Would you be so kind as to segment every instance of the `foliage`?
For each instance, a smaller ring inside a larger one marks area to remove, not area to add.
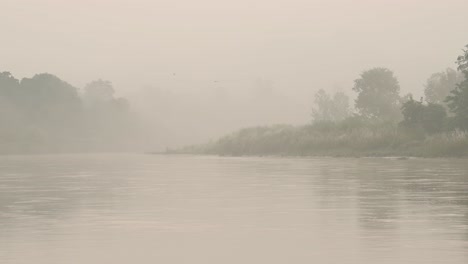
[[[391,70],[384,68],[373,68],[362,73],[359,79],[356,79],[354,85],[353,90],[359,94],[355,102],[355,107],[363,117],[387,120],[395,120],[399,118],[400,87],[397,79]]]
[[[450,95],[447,97],[446,101],[451,112],[454,113],[454,120],[455,126],[459,128],[464,130],[468,130],[468,44],[466,49],[462,51],[465,53],[457,58],[458,69],[464,74],[465,78],[461,83],[457,84],[456,89],[452,90]]]
[[[352,156],[360,157],[365,156],[417,156],[424,157],[463,156],[468,155],[468,133],[461,131],[452,131],[439,133],[419,139],[415,139],[411,132],[405,129],[401,129],[393,123],[381,121],[366,121],[354,119],[350,122],[367,122],[366,126],[349,126],[346,120],[337,123],[331,122],[320,122],[310,125],[295,127],[296,126],[279,125],[268,127],[255,127],[243,129],[209,144],[198,146],[193,146],[170,152],[174,153],[187,153],[210,154],[229,156],[249,156],[253,155],[262,156],[266,155],[271,156]]]
[[[84,93],[83,97],[85,101],[87,101],[92,104],[97,103],[112,101],[114,98],[115,91],[111,82],[109,81],[98,79],[100,80],[93,81],[87,84],[84,89]]]
[[[28,118],[35,120],[36,122],[45,123],[44,126],[54,125],[55,126],[63,126],[77,116],[80,112],[82,107],[77,88],[61,80],[57,77],[53,75],[44,73],[45,74],[38,74],[31,78],[25,78],[21,80],[19,89],[21,93],[19,98],[21,106],[27,112]]]
[[[445,104],[445,100],[452,90],[455,89],[457,84],[463,81],[464,78],[462,74],[448,67],[445,71],[432,74],[426,82],[424,93],[426,101],[430,103],[441,104]]]
[[[423,157],[468,156],[468,46],[458,58],[458,69],[464,76],[464,80],[453,70],[449,69],[444,72],[433,74],[428,80],[425,91],[426,102],[413,100],[411,93],[401,98],[399,92],[400,88],[397,79],[390,70],[383,68],[376,68],[363,72],[352,89],[359,94],[354,104],[360,115],[343,117],[337,113],[336,109],[346,109],[349,116],[349,105],[339,102],[347,102],[347,98],[342,100],[336,94],[333,98],[323,90],[319,90],[315,97],[314,121],[311,125],[295,127],[289,126],[255,127],[242,130],[206,145],[180,150],[184,152],[225,155],[287,155],[308,156],[312,155],[349,156],[419,156]],[[442,100],[455,84],[455,87],[445,101],[454,116],[448,117]],[[394,124],[400,113],[404,119],[398,125]]]
[[[18,91],[19,81],[12,76],[10,72],[1,72],[0,75],[0,96],[4,98],[7,98],[11,100],[15,98]]]
[[[458,56],[457,61],[458,67],[457,69],[463,73],[464,73],[466,79],[467,76],[468,78],[468,45],[466,45],[462,55]]]
[[[400,124],[404,127],[424,133],[432,134],[440,132],[444,129],[446,122],[447,115],[445,109],[442,105],[431,103],[425,104],[421,101],[416,101],[410,98],[410,100],[403,104],[402,108],[403,120]]]
[[[91,82],[85,86],[83,94],[83,100],[87,108],[90,109],[93,114],[104,115],[116,113],[120,112],[123,113],[128,111],[129,107],[127,100],[123,98],[119,98],[115,97],[115,91],[111,82],[109,81],[99,79]]]
[[[348,117],[351,113],[349,103],[349,97],[345,94],[341,92],[336,92],[332,98],[321,88],[315,95],[315,99],[314,101],[316,106],[312,112],[312,116],[314,121],[339,121],[343,120]]]
[[[448,157],[453,156],[457,157],[468,156],[468,132],[459,130],[455,130],[442,133],[436,134],[424,140],[421,148],[421,152],[427,156],[438,157]]]
[[[58,151],[70,151],[74,149],[87,149],[106,148],[118,141],[122,141],[123,133],[131,127],[128,104],[124,98],[114,98],[111,82],[99,80],[88,85],[81,96],[79,90],[70,84],[51,74],[45,73],[36,75],[31,78],[24,78],[20,81],[8,72],[1,72],[0,77],[0,122],[7,125],[0,127],[0,153]]]

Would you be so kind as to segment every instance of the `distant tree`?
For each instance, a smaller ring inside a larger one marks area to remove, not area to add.
[[[427,103],[425,106],[424,114],[422,122],[424,128],[427,133],[431,134],[441,132],[445,130],[446,128],[447,118],[447,114],[446,110],[444,106],[440,104],[431,103]]]
[[[86,85],[83,90],[83,97],[85,118],[85,122],[83,126],[84,134],[88,137],[92,138],[101,144],[109,146],[120,144],[126,133],[132,129],[133,118],[129,112],[129,105],[126,99],[115,97],[115,91],[111,82],[109,81],[99,79],[91,82]]]
[[[399,116],[400,111],[399,107],[400,103],[400,98],[399,94],[400,88],[398,81],[391,70],[384,68],[373,68],[362,73],[359,79],[356,79],[353,90],[359,94],[355,102],[355,107],[363,117],[372,118],[376,118],[386,120],[396,120]]]
[[[115,91],[111,82],[109,81],[98,79],[100,80],[93,81],[87,84],[84,89],[84,96],[85,100],[88,100],[92,102],[107,102],[113,100],[114,98]]]
[[[432,74],[427,81],[425,87],[424,93],[426,101],[430,103],[445,104],[445,100],[452,90],[456,88],[456,85],[464,80],[464,76],[459,72],[453,69],[449,68],[444,71]]]
[[[422,101],[415,101],[411,96],[410,99],[402,105],[402,109],[403,119],[402,123],[413,124],[417,123],[422,119],[423,111],[423,105]]]
[[[22,105],[33,119],[39,122],[41,121],[48,122],[61,122],[69,120],[70,116],[80,115],[81,109],[81,101],[79,97],[77,89],[68,83],[51,74],[45,73],[41,74],[38,74],[31,78],[25,78],[20,81],[21,96],[21,101]]]
[[[87,149],[105,149],[118,147],[124,147],[128,135],[135,132],[134,127],[139,124],[129,110],[129,105],[126,99],[115,97],[112,85],[109,81],[98,80],[87,85],[82,95],[78,94],[78,89],[54,75],[45,73],[36,75],[31,78],[25,78],[20,81],[15,78],[8,72],[0,72],[0,122],[5,125],[0,127],[0,153],[62,150],[70,148]]]
[[[0,126],[0,134],[3,135],[7,133],[15,134],[17,131],[13,131],[23,129],[22,125],[23,113],[22,109],[18,106],[19,94],[19,81],[15,78],[8,72],[0,72],[0,122],[5,125]],[[0,142],[5,139],[4,138],[0,138]]]
[[[458,56],[457,61],[458,67],[457,69],[462,72],[465,76],[466,78],[468,75],[468,45],[466,45],[462,55]]]
[[[11,99],[13,97],[17,96],[18,91],[19,87],[19,80],[18,80],[12,76],[10,72],[0,72],[0,96],[3,97]]]
[[[400,101],[400,105],[402,105],[407,102],[411,100],[413,100],[413,95],[412,93],[408,93],[408,94],[401,96]],[[422,102],[422,99],[421,100]]]
[[[348,117],[350,114],[349,97],[345,94],[341,92],[336,92],[332,98],[321,88],[315,95],[314,104],[315,102],[315,107],[312,112],[312,116],[314,121],[331,121],[336,122],[341,121]]]
[[[115,98],[115,91],[111,82],[106,80],[100,80],[93,81],[89,83],[85,86],[84,91],[83,98],[85,103],[88,107],[93,108],[97,110],[96,108],[101,108],[101,110],[109,111],[120,110],[128,110],[128,103],[126,99],[122,98]]]
[[[456,85],[455,89],[451,91],[450,95],[447,97],[446,101],[450,110],[454,115],[454,125],[459,128],[466,130],[468,129],[468,44],[462,54],[457,58],[458,70],[464,74],[465,80]]]
[[[422,101],[416,101],[411,97],[409,101],[405,102],[402,106],[403,121],[399,124],[407,128],[416,129],[422,129],[424,133],[431,134],[441,132],[445,127],[447,115],[445,109],[442,105],[431,103],[424,104]]]
[[[318,121],[331,120],[331,104],[332,104],[330,96],[322,89],[320,89],[315,95],[314,101],[315,105],[315,107],[312,111],[312,116],[314,121]]]
[[[333,97],[333,117],[335,121],[341,121],[349,117],[351,113],[349,98],[345,93],[341,92],[337,92]]]

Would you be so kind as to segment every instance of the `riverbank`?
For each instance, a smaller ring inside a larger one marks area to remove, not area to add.
[[[344,157],[387,157],[391,156],[406,157],[468,157],[468,133],[463,131],[453,131],[430,135],[426,135],[420,131],[403,129],[395,124],[374,123],[365,125],[324,123],[310,125],[298,126],[279,125],[275,126],[246,128],[224,137],[214,142],[197,146],[192,146],[176,150],[169,150],[168,153],[179,153],[202,154],[229,156],[321,156]]]

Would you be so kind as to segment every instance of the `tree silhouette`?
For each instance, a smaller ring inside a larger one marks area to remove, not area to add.
[[[328,94],[321,88],[315,95],[314,104],[315,102],[315,107],[312,111],[312,116],[314,121],[331,121],[335,122],[342,121],[350,115],[349,98],[345,93],[339,92],[335,93],[333,97]]]
[[[355,107],[363,117],[370,118],[376,118],[386,120],[396,120],[399,115],[399,106],[400,98],[399,94],[400,88],[398,81],[391,70],[384,68],[373,68],[362,73],[359,79],[356,79],[354,85],[353,90],[359,94],[355,102]]]
[[[453,69],[449,68],[444,71],[432,74],[427,81],[425,87],[424,93],[426,101],[430,103],[445,104],[445,100],[452,90],[455,89],[457,84],[463,81],[464,78],[462,74]]]
[[[462,54],[457,58],[458,70],[464,74],[465,78],[461,83],[457,84],[455,89],[451,91],[451,94],[447,97],[446,101],[451,112],[454,113],[454,123],[456,127],[466,130],[468,129],[468,44]]]

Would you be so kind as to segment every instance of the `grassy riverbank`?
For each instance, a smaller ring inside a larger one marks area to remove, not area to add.
[[[339,123],[324,122],[311,125],[295,126],[279,125],[275,126],[246,128],[205,145],[188,147],[174,152],[183,153],[209,154],[231,156],[257,156],[272,155],[295,156],[403,156],[428,157],[455,157],[468,156],[468,133],[460,131],[447,132],[431,135],[427,135],[420,131],[404,129],[395,124],[387,123],[369,123],[343,122]]]

